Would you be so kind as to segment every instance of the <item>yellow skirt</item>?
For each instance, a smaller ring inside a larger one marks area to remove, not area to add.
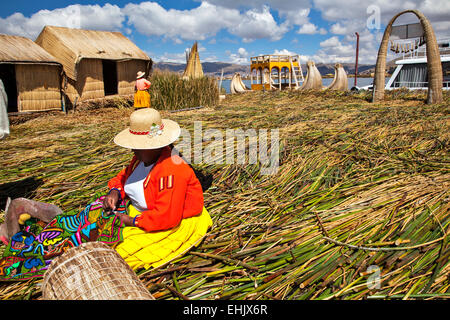
[[[135,94],[134,99],[134,108],[150,108],[151,105],[150,100],[150,95],[148,91],[142,91],[138,90]]]
[[[168,263],[174,259],[184,254],[193,247],[198,245],[206,234],[208,229],[212,226],[212,219],[207,211],[204,207],[202,213],[198,216],[182,219],[181,223],[175,228],[163,231],[153,232],[148,232],[136,227],[124,227],[123,234],[124,241],[115,246],[116,251],[121,255],[134,271],[141,268],[149,269],[150,267],[157,268],[162,266]],[[131,205],[129,207],[129,215],[133,217],[141,213]]]

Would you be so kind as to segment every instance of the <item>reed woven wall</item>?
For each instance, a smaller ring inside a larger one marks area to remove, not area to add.
[[[103,70],[102,65],[102,61],[99,59],[83,59],[78,66],[78,75],[76,83],[76,89],[81,99],[82,100],[86,100],[100,98],[104,97]]]
[[[78,96],[78,102],[82,101],[82,100],[99,99],[104,97],[103,72],[101,59],[82,59],[78,65],[77,74],[78,74],[77,81],[75,81],[69,78],[67,83],[66,94],[73,104]]]
[[[18,111],[23,112],[30,111],[61,110],[60,74],[60,69],[57,65],[31,64],[18,64],[15,66],[16,72],[16,78],[18,94],[18,99],[19,103],[18,107]]]
[[[84,59],[79,63],[77,71],[77,79],[79,80],[75,81],[69,78],[67,83],[66,94],[73,104],[77,96],[79,101],[92,100],[105,98],[104,89],[102,59]],[[138,71],[146,71],[147,61],[141,60],[130,60],[128,61],[117,62],[118,94],[120,96],[128,96],[134,94],[136,75]]]
[[[146,72],[146,68],[148,62],[143,60],[131,60],[129,61],[117,62],[118,88],[118,95],[129,95],[134,94],[134,90],[136,79],[137,72],[140,71]]]

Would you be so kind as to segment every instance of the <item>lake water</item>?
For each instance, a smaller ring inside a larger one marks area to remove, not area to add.
[[[357,81],[357,87],[361,87],[373,84],[373,78],[358,78]],[[225,78],[222,82],[222,87],[225,88],[227,93],[230,93],[230,86],[231,80]],[[333,78],[324,78],[323,77],[322,82],[324,86],[329,86],[333,80]],[[348,84],[350,90],[354,85],[354,78],[348,78]],[[250,82],[250,80],[243,80],[244,84],[249,88],[251,87]],[[389,79],[387,76],[385,80],[386,84]]]

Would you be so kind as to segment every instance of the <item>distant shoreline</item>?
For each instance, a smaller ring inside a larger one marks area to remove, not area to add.
[[[373,74],[372,76],[370,75],[365,74],[363,75],[359,75],[356,77],[361,78],[373,78]],[[334,75],[323,75],[322,78],[334,78]],[[354,78],[354,74],[348,74],[347,77],[350,78]],[[250,80],[250,77],[240,77],[244,80]],[[231,77],[224,77],[223,79],[231,80]],[[390,77],[390,75],[386,75],[386,77]],[[217,77],[218,80],[220,80],[220,77]],[[306,75],[305,76],[306,78]]]

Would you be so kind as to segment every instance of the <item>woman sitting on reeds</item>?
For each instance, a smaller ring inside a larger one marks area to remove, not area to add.
[[[159,112],[154,109],[147,108],[134,112],[130,117],[130,128],[125,129],[115,137],[114,142],[120,146],[133,150],[134,156],[130,164],[108,183],[110,191],[103,201],[103,208],[107,211],[115,209],[125,199],[130,199],[129,214],[116,213],[126,226],[139,227],[132,229],[124,229],[124,235],[125,241],[116,247],[118,251],[132,267],[137,264],[146,267],[150,262],[156,266],[161,264],[159,257],[163,256],[166,249],[174,252],[173,257],[189,248],[205,235],[206,231],[211,225],[211,220],[203,205],[204,203],[202,186],[191,167],[179,156],[173,153],[170,145],[180,136],[180,128],[176,122],[166,119],[161,119]],[[159,243],[154,246],[149,245],[155,240],[160,238],[161,234],[153,234],[148,232],[167,230],[172,230],[186,220],[190,222],[180,228],[178,234],[170,231],[169,240],[163,248],[159,249]],[[138,246],[142,249],[138,256],[134,252]],[[149,255],[144,257],[139,262],[141,255]],[[146,243],[144,248],[141,243]]]
[[[213,222],[204,206],[202,187],[193,170],[181,157],[172,152],[171,144],[180,136],[180,128],[176,122],[166,119],[161,119],[159,112],[150,108],[134,111],[130,117],[130,127],[122,131],[115,137],[114,142],[120,146],[131,149],[134,153],[131,163],[108,182],[108,186],[110,190],[108,194],[99,198],[76,215],[64,215],[53,206],[45,206],[40,203],[26,199],[14,199],[6,212],[6,225],[25,224],[11,238],[0,262],[0,280],[20,280],[43,275],[52,259],[70,248],[89,241],[101,241],[113,246],[134,270],[141,268],[158,267],[174,259],[199,243]],[[38,220],[29,219],[24,223],[24,215],[38,218]]]
[[[135,87],[136,91],[134,98],[134,106],[136,109],[143,108],[148,108],[151,106],[150,99],[150,95],[148,91],[151,85],[151,82],[144,78],[145,73],[141,71],[140,70],[137,74],[137,78]]]

